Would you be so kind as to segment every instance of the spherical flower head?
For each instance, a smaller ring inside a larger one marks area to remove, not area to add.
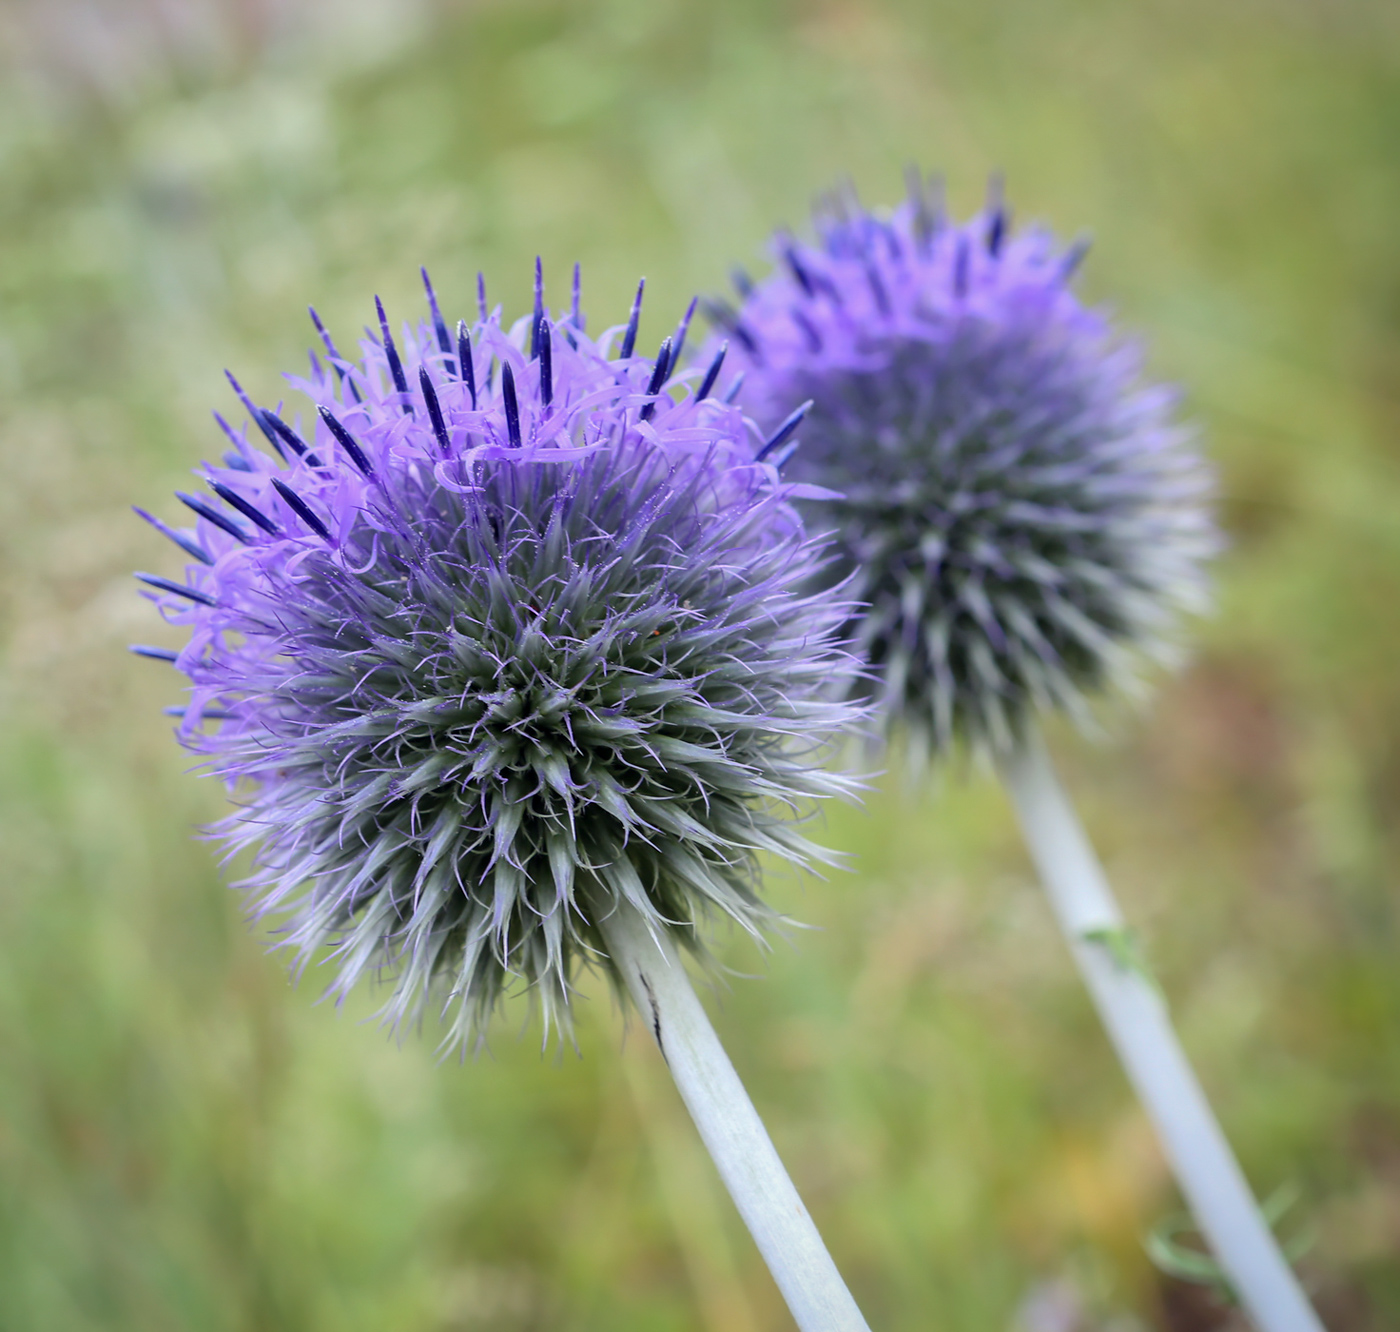
[[[512,982],[533,991],[550,1025],[568,1026],[576,970],[604,953],[598,923],[625,902],[699,952],[704,918],[720,914],[755,932],[772,914],[757,894],[757,858],[766,852],[799,863],[821,856],[792,821],[810,799],[850,789],[815,761],[827,735],[853,716],[830,688],[853,664],[833,638],[848,610],[805,591],[824,557],[792,506],[801,490],[755,459],[749,424],[736,408],[668,379],[685,325],[654,360],[633,355],[637,308],[615,355],[617,329],[591,342],[577,308],[558,320],[542,307],[537,281],[536,312],[504,331],[497,310],[450,334],[430,290],[432,320],[394,336],[384,316],[355,363],[330,343],[305,378],[288,378],[314,408],[299,419],[255,406],[235,383],[256,432],[225,426],[232,449],[202,473],[211,494],[180,496],[196,517],[193,530],[153,522],[192,556],[184,583],[143,574],[164,617],[191,630],[184,651],[135,650],[173,660],[191,684],[178,735],[239,793],[239,808],[216,829],[231,848],[258,847],[251,886],[260,913],[276,913],[301,963],[329,945],[341,996],[367,971],[392,977],[387,1020],[414,1022],[434,995],[442,1005],[450,1047],[471,1042]]]
[[[805,399],[812,405],[784,474],[839,494],[807,504],[808,525],[837,532],[838,568],[854,575],[850,595],[868,605],[853,627],[887,726],[905,726],[918,754],[963,740],[994,752],[1012,745],[1035,709],[1059,707],[1088,722],[1087,696],[1109,684],[1132,685],[1143,656],[1168,659],[1178,613],[1204,603],[1203,564],[1218,544],[1207,506],[1211,478],[1174,415],[1174,393],[1142,381],[1140,352],[1116,335],[1104,313],[1081,305],[1069,285],[1083,249],[1063,250],[1039,227],[1013,234],[998,198],[965,225],[950,224],[929,187],[916,176],[907,201],[887,216],[869,213],[846,191],[817,210],[815,245],[778,235],[775,271],[756,286],[739,274],[740,307],[718,304],[710,311],[744,376],[737,400],[769,429]]]

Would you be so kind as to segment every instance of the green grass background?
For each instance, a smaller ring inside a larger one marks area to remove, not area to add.
[[[0,1329],[49,1330],[751,1332],[790,1326],[653,1053],[597,986],[584,1006],[577,1056],[545,1057],[513,1009],[478,1062],[436,1064],[430,1038],[395,1045],[363,1021],[373,1003],[317,1007],[315,975],[294,992],[192,830],[220,811],[220,791],[191,777],[158,709],[178,696],[171,674],[122,650],[158,632],[127,571],[178,567],[126,505],[179,512],[168,494],[211,449],[227,364],[264,400],[303,362],[310,300],[348,341],[379,291],[397,317],[418,310],[417,264],[428,263],[451,314],[468,307],[475,270],[518,312],[540,253],[556,300],[578,258],[594,328],[619,320],[637,275],[650,279],[643,341],[658,340],[693,290],[710,290],[842,172],[873,202],[895,200],[906,161],[943,169],[958,212],[976,207],[989,170],[1004,169],[1017,215],[1096,238],[1082,285],[1148,340],[1154,372],[1180,382],[1218,468],[1231,547],[1219,564],[1219,613],[1195,629],[1193,664],[1097,744],[1056,732],[1052,742],[1230,1135],[1259,1190],[1295,1181],[1316,1242],[1302,1265],[1334,1332],[1400,1327],[1400,220],[1400,11],[1384,0],[609,1],[601,4],[7,0],[0,7],[0,1103]],[[813,927],[764,958],[735,941],[715,1021],[876,1332],[1010,1329],[1028,1292],[1055,1282],[1084,1306],[1083,1328],[1214,1329],[1225,1315],[1145,1264],[1140,1236],[1179,1202],[1073,975],[994,784],[964,772],[911,795],[883,781],[862,810],[830,810],[824,836],[851,853],[852,871],[821,882],[774,881],[773,900]]]

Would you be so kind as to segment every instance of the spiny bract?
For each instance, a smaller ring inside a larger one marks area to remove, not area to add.
[[[835,529],[852,599],[869,604],[853,627],[888,726],[903,721],[918,752],[966,738],[974,747],[1000,749],[1012,744],[1033,709],[1059,706],[1087,721],[1086,694],[1110,683],[1131,684],[1139,655],[1167,658],[1177,613],[1204,604],[1203,564],[1218,543],[1205,503],[1212,479],[1173,417],[1174,393],[1142,382],[1137,348],[1117,338],[1103,313],[1082,306],[1069,288],[1083,248],[1061,251],[1041,228],[1014,235],[998,198],[965,225],[949,224],[932,189],[915,174],[907,201],[886,217],[866,212],[848,189],[818,208],[815,246],[781,233],[774,242],[778,268],[756,286],[738,273],[739,309],[717,301],[710,310],[747,375],[738,399],[769,429],[804,399],[813,403],[787,474],[841,494],[807,506],[809,527]]]
[[[216,829],[232,847],[258,845],[253,887],[260,912],[287,913],[285,936],[301,962],[331,944],[341,995],[369,970],[393,976],[388,1021],[415,1021],[434,992],[442,1001],[449,1047],[472,1041],[514,979],[537,994],[546,1022],[568,1026],[572,975],[602,951],[597,922],[624,900],[697,951],[701,919],[717,910],[753,931],[771,914],[755,893],[759,852],[801,862],[821,854],[793,828],[793,807],[849,787],[814,761],[825,736],[854,715],[830,690],[852,664],[832,636],[850,609],[804,592],[823,558],[790,503],[804,492],[755,459],[749,424],[733,405],[669,380],[685,324],[653,360],[633,356],[638,304],[616,355],[586,337],[577,307],[557,321],[542,307],[537,270],[536,313],[503,332],[498,309],[450,335],[429,288],[431,320],[394,338],[383,315],[358,364],[340,355],[322,329],[327,359],[293,384],[316,406],[306,425],[255,405],[233,384],[273,457],[220,419],[233,448],[202,473],[213,495],[180,497],[197,518],[192,531],[150,520],[192,557],[184,583],[141,574],[166,619],[192,630],[184,651],[134,650],[173,661],[193,682],[178,734],[243,795],[241,807]]]

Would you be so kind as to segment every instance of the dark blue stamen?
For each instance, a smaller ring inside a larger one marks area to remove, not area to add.
[[[540,370],[540,394],[542,404],[547,410],[552,402],[553,393],[552,346],[552,337],[548,323],[542,315],[537,324],[538,338],[538,351]]]
[[[885,287],[874,264],[867,260],[865,267],[867,281],[878,309],[883,317],[889,317],[891,313],[891,308]]]
[[[706,302],[704,307],[707,318],[716,326],[726,329],[732,337],[737,339],[749,354],[757,360],[762,360],[757,338],[740,317],[738,313],[726,300],[711,300]]]
[[[187,554],[203,564],[214,565],[214,557],[194,541],[169,526],[143,509],[133,506],[133,510],[136,514],[179,547]]]
[[[329,529],[299,495],[279,479],[273,478],[272,483],[278,494],[308,527],[323,539],[329,540],[330,535]]]
[[[792,440],[782,448],[769,460],[772,467],[776,470],[780,471],[796,452],[800,444],[799,440]]]
[[[248,544],[250,537],[246,530],[230,518],[216,510],[201,498],[184,492],[176,492],[176,497],[191,510],[244,544]]]
[[[653,372],[646,392],[650,395],[658,393],[665,382],[674,359],[672,350],[673,344],[671,337],[666,337],[659,348],[654,364]]]
[[[966,297],[968,287],[970,255],[966,235],[959,235],[954,261],[953,284],[953,292],[955,297],[960,300]]]
[[[178,653],[174,650],[143,644],[132,644],[127,648],[131,653],[146,658],[174,664],[178,659]]]
[[[362,401],[360,393],[352,378],[347,375],[341,364],[343,359],[340,355],[314,307],[308,307],[311,319],[322,340],[331,364],[340,383],[348,386],[356,402]]]
[[[917,203],[913,221],[913,227],[917,251],[921,257],[927,259],[930,253],[932,240],[937,230],[935,219],[928,209],[925,201],[921,196]]]
[[[306,456],[309,447],[274,411],[261,409],[261,417],[266,426],[280,438],[293,452],[298,457]]]
[[[308,307],[310,317],[322,341],[328,356],[339,374],[339,367],[334,364],[342,359],[328,332],[314,307]]]
[[[216,411],[211,414],[235,450],[224,454],[224,460],[229,467],[245,471],[253,471],[252,465],[245,456],[246,440],[239,436],[220,413]]]
[[[1007,231],[1008,223],[1005,207],[997,206],[990,217],[987,238],[987,251],[994,258],[998,258]]]
[[[703,303],[703,310],[706,317],[713,326],[726,329],[730,329],[737,318],[737,313],[727,300],[720,298],[706,299]]]
[[[728,341],[721,344],[707,371],[697,392],[696,397],[697,401],[702,400],[709,396],[718,377],[728,349]]]
[[[413,409],[407,398],[408,387],[402,363],[390,331],[382,301],[376,295],[375,303],[383,341],[383,346],[393,382],[396,390],[402,397],[401,407],[404,415],[413,415]]]
[[[210,606],[216,605],[215,598],[200,590],[159,576],[138,571],[135,576],[138,580],[157,590],[184,597],[193,601]]]
[[[217,410],[212,413],[214,419],[231,443],[240,450],[244,447],[244,440],[237,434],[226,420]]]
[[[420,271],[429,304],[431,317],[439,350],[445,355],[450,355],[452,349],[448,330],[440,310],[434,289],[431,283],[426,267],[421,267]]]
[[[838,286],[828,274],[819,274],[814,276],[813,281],[820,291],[839,309],[844,307],[844,299]]]
[[[573,269],[570,321],[573,327],[582,332],[584,327],[580,309],[581,297],[581,265],[576,262]]]
[[[811,399],[789,414],[757,453],[756,460],[762,461],[789,440],[802,423],[813,404]]]
[[[792,246],[786,246],[783,252],[783,257],[788,267],[806,295],[810,298],[814,296],[815,290],[811,277],[799,259],[795,250]]]
[[[473,354],[469,330],[464,320],[459,320],[457,327],[457,350],[460,376],[467,385],[472,409],[477,410],[477,395]]]
[[[285,460],[285,453],[281,443],[263,417],[261,410],[255,406],[230,371],[225,370],[226,377],[248,414],[280,457]]]
[[[630,312],[628,321],[619,353],[620,359],[626,359],[632,356],[635,346],[645,285],[645,277],[639,283]]]
[[[539,342],[543,317],[543,278],[541,257],[537,256],[535,266],[533,317],[531,331],[530,357],[534,360],[539,354]]]
[[[673,345],[670,360],[672,366],[679,364],[689,328],[698,305],[699,297],[693,297],[680,322],[673,338]]]
[[[741,371],[735,377],[721,397],[721,401],[727,405],[732,404],[742,387],[745,380],[745,374]]]
[[[502,362],[502,393],[505,411],[509,443],[512,448],[520,448],[522,441],[518,405],[513,370],[508,362]]]
[[[758,360],[762,359],[760,348],[756,337],[742,320],[736,318],[730,329],[732,336],[738,339],[750,356]]]
[[[793,322],[800,328],[804,335],[810,351],[816,353],[821,351],[823,342],[819,332],[811,320],[800,307],[793,307],[790,313]]]
[[[904,262],[904,251],[903,244],[894,226],[887,222],[882,229],[882,233],[890,259],[896,262]]]
[[[218,721],[234,719],[234,714],[227,710],[206,708],[201,710],[199,714],[202,720],[209,720]],[[184,718],[189,711],[185,706],[172,705],[162,709],[163,715]]]
[[[484,323],[488,317],[488,313],[484,273],[478,271],[477,280],[477,290],[479,314],[480,320]]]
[[[1062,257],[1060,263],[1060,280],[1065,283],[1074,275],[1087,254],[1091,243],[1089,237],[1080,237],[1071,244]]]
[[[347,430],[324,405],[318,405],[317,409],[318,413],[337,442],[360,472],[367,478],[373,479],[374,471],[366,455]]]
[[[730,280],[736,291],[742,299],[747,299],[752,293],[754,289],[754,284],[748,273],[741,267],[735,266],[730,271]]]
[[[280,531],[276,525],[251,503],[227,486],[217,481],[209,481],[210,488],[222,499],[247,517],[268,534],[275,535]]]
[[[650,381],[646,390],[648,397],[659,394],[666,380],[672,361],[672,339],[668,336],[662,343],[659,349]],[[644,406],[640,414],[640,420],[649,420],[655,409],[656,403],[654,400]]]
[[[438,443],[444,454],[450,452],[450,442],[439,400],[426,368],[420,366],[419,373],[420,388],[425,402],[433,431]]]
[[[1004,197],[1004,177],[1002,171],[993,171],[988,178],[985,211],[987,222],[986,240],[989,253],[995,258],[1003,236],[1006,223]]]

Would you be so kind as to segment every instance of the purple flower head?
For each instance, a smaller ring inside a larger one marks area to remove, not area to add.
[[[341,996],[368,970],[394,978],[384,1016],[395,1025],[416,1020],[433,995],[442,1006],[449,1047],[471,1042],[513,980],[536,994],[546,1023],[568,1026],[573,974],[601,951],[598,924],[623,899],[699,953],[701,920],[719,912],[753,932],[772,915],[755,892],[760,852],[803,863],[821,854],[792,825],[793,808],[850,786],[815,762],[825,737],[855,715],[829,688],[852,664],[833,636],[850,609],[805,591],[824,558],[792,506],[805,492],[756,460],[740,410],[670,379],[672,338],[655,359],[632,355],[637,321],[591,342],[577,307],[558,319],[544,307],[538,281],[535,312],[504,331],[497,310],[450,332],[429,289],[431,320],[394,333],[381,309],[356,361],[343,356],[319,324],[325,352],[294,385],[311,403],[304,414],[258,407],[233,383],[254,428],[221,425],[231,446],[221,464],[204,466],[207,493],[180,496],[195,524],[180,531],[150,519],[192,557],[183,582],[141,574],[164,618],[191,631],[183,652],[136,649],[172,660],[191,682],[178,736],[241,795],[240,807],[216,829],[231,849],[258,846],[251,886],[259,913],[277,913],[300,964],[331,945]]]
[[[933,191],[915,175],[908,200],[887,216],[871,214],[847,190],[817,210],[815,245],[778,235],[775,271],[755,286],[739,274],[739,308],[716,302],[710,311],[744,380],[730,394],[779,440],[791,408],[810,399],[810,410],[784,475],[840,494],[806,503],[809,526],[836,531],[839,571],[853,574],[850,596],[869,605],[852,627],[887,726],[904,723],[917,751],[963,739],[977,748],[1010,745],[1034,709],[1060,707],[1087,721],[1087,695],[1108,684],[1130,684],[1141,656],[1165,658],[1177,614],[1204,603],[1203,565],[1218,543],[1207,505],[1212,478],[1174,417],[1174,393],[1142,381],[1140,352],[1116,336],[1104,313],[1083,306],[1069,287],[1083,247],[1063,250],[1039,227],[1013,234],[999,197],[963,226],[948,222]]]

